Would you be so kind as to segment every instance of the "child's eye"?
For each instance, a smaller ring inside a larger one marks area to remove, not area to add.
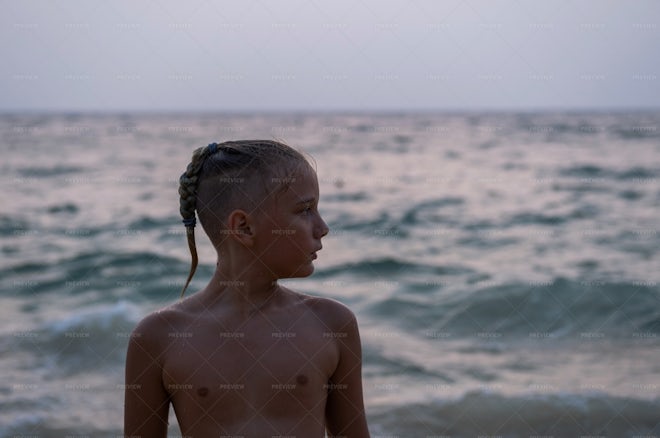
[[[308,214],[312,212],[314,208],[315,207],[311,204],[306,204],[301,211],[302,214]]]

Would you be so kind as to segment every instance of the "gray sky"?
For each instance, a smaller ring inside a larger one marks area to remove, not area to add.
[[[117,111],[122,110],[188,111],[317,110],[626,109],[660,107],[660,1],[461,0],[427,1],[344,0],[252,1],[15,1],[0,2],[0,111],[31,110]]]

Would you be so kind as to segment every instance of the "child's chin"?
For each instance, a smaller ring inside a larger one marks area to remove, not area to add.
[[[310,276],[314,271],[314,267],[312,263],[310,263],[306,265],[303,265],[293,273],[288,277],[290,278],[302,278]]]

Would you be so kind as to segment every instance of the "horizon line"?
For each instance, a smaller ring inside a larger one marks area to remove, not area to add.
[[[660,112],[660,106],[640,106],[630,107],[623,106],[619,107],[493,107],[471,108],[333,108],[326,109],[318,108],[255,108],[233,109],[223,108],[211,109],[206,108],[185,109],[163,108],[105,109],[27,108],[20,109],[0,108],[0,116],[17,115],[112,115],[133,114],[156,115],[180,115],[184,114],[197,115],[285,115],[364,115],[368,114],[385,115],[413,115],[436,114],[458,115],[477,114],[577,114],[611,114],[651,112]]]

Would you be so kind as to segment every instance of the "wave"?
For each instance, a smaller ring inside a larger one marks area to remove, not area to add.
[[[36,178],[45,178],[83,172],[87,169],[79,166],[59,165],[54,166],[30,167],[18,168],[17,173],[22,177],[29,178],[27,177]]]
[[[450,294],[444,293],[439,286],[434,289],[410,289],[403,283],[390,297],[368,306],[367,312],[375,318],[388,320],[407,330],[428,333],[443,333],[447,336],[458,337],[473,337],[482,334],[484,339],[498,338],[513,339],[547,338],[562,339],[570,338],[645,339],[660,337],[660,309],[656,306],[660,295],[660,287],[656,284],[630,283],[581,282],[558,278],[548,283],[516,283],[493,285],[472,290],[457,290]]]
[[[65,293],[69,295],[83,295],[89,293],[107,292],[102,300],[106,302],[129,296],[136,300],[163,297],[180,288],[188,268],[186,264],[177,259],[149,252],[122,253],[118,252],[87,252],[55,261],[24,261],[3,269],[1,273],[12,287],[2,291],[8,295],[21,296],[48,293]],[[200,271],[208,271],[209,267],[200,265]]]
[[[396,223],[387,211],[381,211],[377,213],[377,217],[360,217],[350,213],[344,212],[335,212],[336,217],[326,218],[330,229],[330,234],[334,231],[350,231],[363,232],[370,235],[375,235],[374,230],[384,230],[391,229],[396,226]]]
[[[31,366],[46,372],[51,377],[61,377],[103,368],[114,369],[124,360],[126,348],[130,334],[142,315],[139,307],[126,301],[119,301],[113,304],[89,307],[62,318],[45,322],[33,330],[11,333],[3,336],[2,343],[9,346],[12,352],[23,351],[34,355]]]
[[[371,200],[372,196],[368,193],[364,191],[359,191],[355,192],[351,192],[330,194],[323,196],[323,203],[331,203],[338,202],[336,203],[346,202],[351,203]],[[338,179],[335,183],[336,186],[342,184]]]
[[[658,412],[660,408],[660,399],[651,401],[609,396],[601,394],[578,395],[573,394],[534,395],[510,397],[493,393],[471,392],[455,400],[440,400],[425,404],[419,403],[391,408],[381,408],[368,416],[373,433],[391,436],[432,436],[457,438],[483,436],[498,436],[510,438],[586,436],[632,437],[657,436],[660,431]]]
[[[393,257],[379,257],[381,258],[368,259],[353,263],[346,263],[318,271],[314,274],[316,278],[325,278],[334,276],[347,275],[358,277],[363,277],[374,278],[375,276],[388,278],[395,277],[402,275],[408,276],[427,275],[456,275],[474,272],[470,269],[463,266],[449,265],[441,266],[417,263],[404,261]]]
[[[30,225],[26,219],[14,216],[8,215],[0,215],[0,237],[4,237],[15,236],[20,234],[24,235],[31,232],[35,234],[39,231],[30,228]]]
[[[544,134],[546,141],[550,141],[572,137],[582,138],[595,137],[616,138],[624,140],[640,140],[657,138],[660,134],[657,128],[658,112],[649,112],[643,111],[630,113],[591,114],[547,113],[527,113],[515,115],[517,125],[513,132],[526,132],[532,135]],[[507,126],[512,126],[510,122],[505,122]]]
[[[465,200],[460,197],[443,197],[438,199],[422,202],[415,205],[404,213],[401,222],[406,225],[411,225],[433,223],[444,223],[446,222],[455,223],[455,219],[453,220],[448,216],[441,215],[441,209],[465,205]]]
[[[628,169],[618,171],[613,169],[609,169],[604,167],[591,164],[585,164],[566,167],[558,170],[558,176],[587,179],[611,179],[623,181],[630,180],[640,180],[651,179],[657,177],[658,173],[657,169],[647,168],[648,167],[635,166]]]
[[[175,226],[179,226],[181,223],[178,217],[169,216],[161,218],[143,215],[129,223],[127,227],[128,229],[136,231],[150,231],[154,230],[159,231],[166,230]]]

